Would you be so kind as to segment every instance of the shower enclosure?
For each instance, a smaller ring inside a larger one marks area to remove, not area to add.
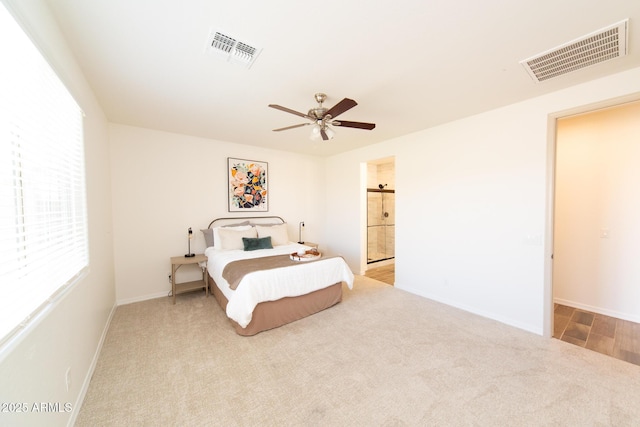
[[[367,240],[368,244],[367,255],[367,264],[393,259],[395,255],[394,249],[395,245],[395,190],[385,190],[381,184],[378,189],[372,188],[367,189]]]

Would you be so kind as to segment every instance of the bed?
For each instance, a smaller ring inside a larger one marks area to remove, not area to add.
[[[310,261],[296,261],[290,259],[290,254],[311,250],[310,246],[293,242],[288,238],[287,225],[281,217],[266,216],[262,217],[220,218],[211,221],[207,229],[202,230],[205,236],[206,246],[208,287],[239,335],[249,336],[293,322],[333,306],[342,300],[343,283],[352,289],[354,276],[342,257],[323,256]]]

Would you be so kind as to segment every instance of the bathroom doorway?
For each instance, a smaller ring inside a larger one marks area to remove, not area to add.
[[[367,276],[375,275],[374,270],[382,272],[384,280],[374,277],[386,283],[394,284],[395,244],[395,158],[385,158],[367,163],[367,225]]]

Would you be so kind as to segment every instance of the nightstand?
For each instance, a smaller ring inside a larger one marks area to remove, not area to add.
[[[203,254],[197,254],[192,257],[179,256],[171,257],[172,270],[171,271],[171,279],[173,300],[173,304],[175,304],[176,295],[179,294],[203,288],[205,289],[205,294],[208,298],[207,273],[206,265],[207,257]],[[198,263],[205,263],[202,269],[202,280],[191,281],[189,282],[177,283],[176,274],[179,268],[185,265],[193,265],[198,266]]]

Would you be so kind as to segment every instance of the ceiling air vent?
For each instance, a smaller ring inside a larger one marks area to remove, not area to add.
[[[261,50],[245,42],[240,41],[236,38],[215,30],[211,32],[207,41],[207,51],[222,57],[231,62],[243,65],[249,68],[255,61]]]
[[[590,66],[598,63],[607,61],[627,54],[627,41],[628,19],[595,32],[520,62],[535,82],[540,82]]]

